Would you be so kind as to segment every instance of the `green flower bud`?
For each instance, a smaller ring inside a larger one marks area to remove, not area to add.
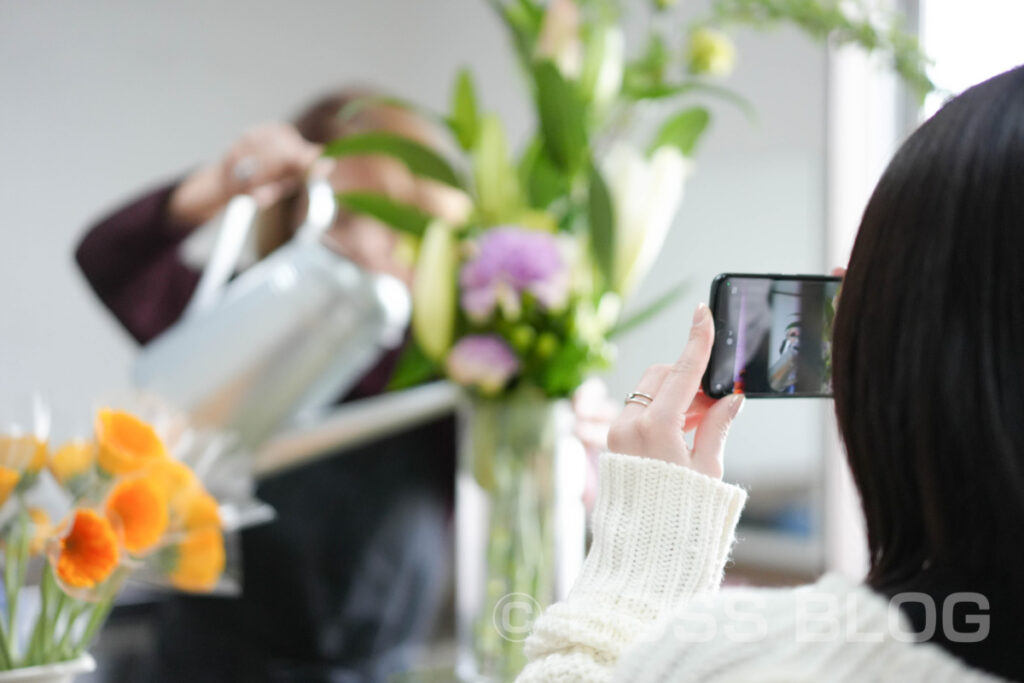
[[[508,336],[510,342],[517,351],[524,353],[530,349],[536,339],[536,332],[530,325],[521,324],[514,327]]]
[[[559,348],[559,341],[557,336],[550,332],[544,332],[538,337],[534,352],[542,359],[550,358]]]
[[[704,27],[694,30],[691,34],[686,56],[688,70],[693,74],[720,77],[728,76],[733,70],[736,60],[736,54],[735,47],[730,37],[723,32],[709,28]]]

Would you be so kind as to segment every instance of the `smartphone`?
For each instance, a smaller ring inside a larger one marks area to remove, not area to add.
[[[832,329],[841,279],[830,276],[723,273],[712,281],[709,303],[715,323],[716,335],[708,368],[703,379],[703,390],[709,397],[718,398],[731,393],[742,393],[751,398],[830,397],[832,393],[831,367]]]

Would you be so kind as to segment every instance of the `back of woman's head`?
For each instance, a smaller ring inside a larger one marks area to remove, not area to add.
[[[1020,535],[1024,530],[1024,66],[980,84],[948,103],[908,139],[889,165],[867,206],[844,282],[834,332],[834,382],[836,411],[853,475],[863,498],[871,556],[871,582],[877,586],[905,583],[925,568],[939,567],[959,581],[1005,591],[1008,581],[1017,588],[1011,593],[1020,597]]]

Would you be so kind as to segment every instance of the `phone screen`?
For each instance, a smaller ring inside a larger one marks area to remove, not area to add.
[[[730,393],[743,393],[750,397],[827,397],[832,395],[831,361],[832,329],[840,280],[834,277],[732,274],[717,276],[712,286],[710,303],[716,326],[716,337],[710,363],[704,379],[704,391],[712,397],[720,397]]]

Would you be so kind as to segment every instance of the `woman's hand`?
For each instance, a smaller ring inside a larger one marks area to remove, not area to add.
[[[239,194],[251,194],[261,208],[268,207],[296,189],[303,181],[310,168],[321,155],[321,147],[305,140],[291,124],[271,123],[255,127],[245,132],[231,147],[219,162],[202,168],[185,179],[174,192],[169,200],[168,211],[172,219],[183,224],[195,226],[206,222],[224,207],[231,198]]]
[[[672,365],[654,365],[648,369],[634,391],[639,401],[647,403],[644,395],[653,397],[646,406],[630,401],[609,430],[608,448],[617,453],[660,459],[690,468],[714,478],[722,478],[724,446],[729,427],[743,405],[744,396],[736,394],[714,401],[700,391],[701,380],[709,360],[714,338],[714,324],[707,305],[700,304],[694,315],[689,339],[679,359]],[[696,429],[692,448],[688,444],[683,434]]]

